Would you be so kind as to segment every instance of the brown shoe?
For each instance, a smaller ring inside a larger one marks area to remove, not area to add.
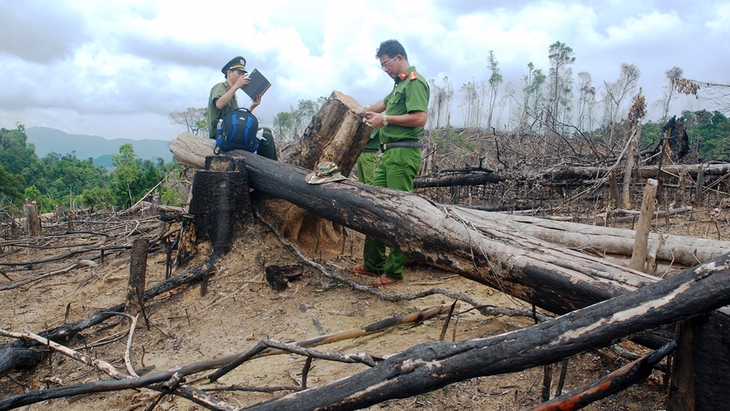
[[[382,287],[399,284],[403,283],[403,279],[393,279],[389,277],[385,274],[384,274],[380,276],[372,283],[373,288],[374,287]]]
[[[358,265],[352,268],[352,272],[359,274],[366,275],[374,277],[378,277],[380,275],[379,274],[372,272],[368,270],[362,265]]]

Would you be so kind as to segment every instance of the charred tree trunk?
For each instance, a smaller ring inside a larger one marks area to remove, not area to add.
[[[423,188],[458,186],[471,186],[482,185],[490,183],[498,183],[504,179],[496,173],[492,172],[478,172],[474,173],[468,172],[464,173],[421,177],[414,179],[414,189]]]
[[[149,246],[149,240],[144,238],[134,240],[131,253],[130,274],[124,312],[134,316],[143,312],[143,294],[145,289],[146,279],[147,257]]]
[[[527,411],[572,411],[581,409],[591,403],[621,391],[636,383],[644,380],[651,374],[654,365],[675,349],[676,344],[672,341],[660,349],[638,359],[601,379],[594,382],[587,386],[578,389],[532,408]]]
[[[193,186],[193,197],[188,211],[194,215],[195,238],[197,242],[209,241],[213,244],[215,257],[225,254],[230,250],[233,232],[243,224],[252,221],[251,206],[249,193],[248,178],[244,159],[225,156],[208,156],[205,163],[205,170],[197,171]]]
[[[690,152],[688,137],[684,124],[683,118],[677,119],[675,115],[673,118],[669,120],[663,129],[663,139],[661,143],[661,152],[663,157],[661,162],[664,164],[674,164],[681,163]]]

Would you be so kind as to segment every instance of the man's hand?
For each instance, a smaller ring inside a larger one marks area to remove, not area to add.
[[[236,82],[234,86],[237,89],[239,89],[246,85],[250,83],[251,81],[250,77],[246,74],[247,75],[240,76]]]
[[[252,102],[250,106],[249,111],[253,111],[256,107],[260,105],[262,97],[262,94],[260,94],[256,96],[256,99],[252,99]]]

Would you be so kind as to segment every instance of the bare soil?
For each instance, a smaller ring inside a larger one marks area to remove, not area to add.
[[[131,348],[131,359],[135,369],[156,372],[246,351],[263,339],[295,341],[366,325],[394,316],[453,302],[442,294],[394,304],[367,292],[357,291],[305,263],[266,226],[257,220],[238,237],[230,253],[220,260],[203,296],[199,285],[183,287],[158,297],[145,306],[149,324],[140,319]],[[87,318],[94,313],[125,301],[130,252],[126,250],[108,256],[95,267],[82,266],[0,292],[0,327],[7,330],[36,332]],[[45,264],[36,261],[102,245],[130,245],[137,234],[158,238],[166,228],[154,219],[128,220],[112,234],[78,223],[73,234],[46,235],[39,239],[5,240],[0,251],[0,261],[29,263],[22,266],[4,267],[3,285],[53,272],[94,254],[90,251]],[[543,368],[509,374],[479,378],[457,383],[431,393],[376,405],[367,409],[478,410],[522,410],[541,402]],[[29,391],[91,382],[110,378],[99,371],[54,352],[32,369],[15,370],[0,380],[0,394],[3,398]],[[301,381],[305,358],[287,354],[260,358],[244,364],[213,385],[201,380],[194,385],[202,389],[235,386],[269,387],[298,385]],[[429,267],[408,267],[405,283],[385,289],[391,294],[407,294],[437,287],[464,293],[485,304],[531,310],[528,304],[454,274]],[[317,347],[319,351],[364,352],[379,356],[397,353],[420,343],[438,340],[445,322],[444,316],[418,324],[402,325],[374,335]],[[147,409],[157,392],[141,389],[49,400],[23,408],[27,410],[117,410]],[[71,347],[123,370],[128,323],[120,318],[89,329],[68,343]],[[462,302],[445,335],[447,341],[492,336],[535,324],[530,317],[482,316]],[[665,408],[665,374],[656,370],[646,382],[584,408],[588,410],[659,410]],[[322,264],[328,271],[367,285],[371,278],[349,273],[351,267],[361,262],[362,236],[349,230],[346,242],[326,250],[316,244],[299,244],[304,256]],[[589,383],[630,362],[608,349],[599,349],[570,358],[563,393]],[[319,386],[363,370],[365,366],[315,360],[308,377],[308,386]],[[263,268],[272,265],[303,265],[304,275],[283,292],[274,291],[264,279]],[[710,210],[702,216],[694,215],[695,221],[715,221],[693,231],[697,235],[728,240],[728,210]],[[288,392],[227,391],[214,394],[237,406],[249,406]],[[147,268],[147,289],[165,279],[165,249],[149,254]],[[155,410],[202,410],[200,406],[180,397],[166,396]],[[203,244],[189,267],[205,262],[212,251]],[[677,217],[670,225],[685,234],[693,222]],[[623,348],[642,354],[648,351],[630,343],[622,343]],[[559,363],[553,367],[554,382],[560,373]]]

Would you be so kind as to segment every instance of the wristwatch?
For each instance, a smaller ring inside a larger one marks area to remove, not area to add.
[[[388,116],[384,114],[383,117],[383,125],[388,125],[387,117]]]

